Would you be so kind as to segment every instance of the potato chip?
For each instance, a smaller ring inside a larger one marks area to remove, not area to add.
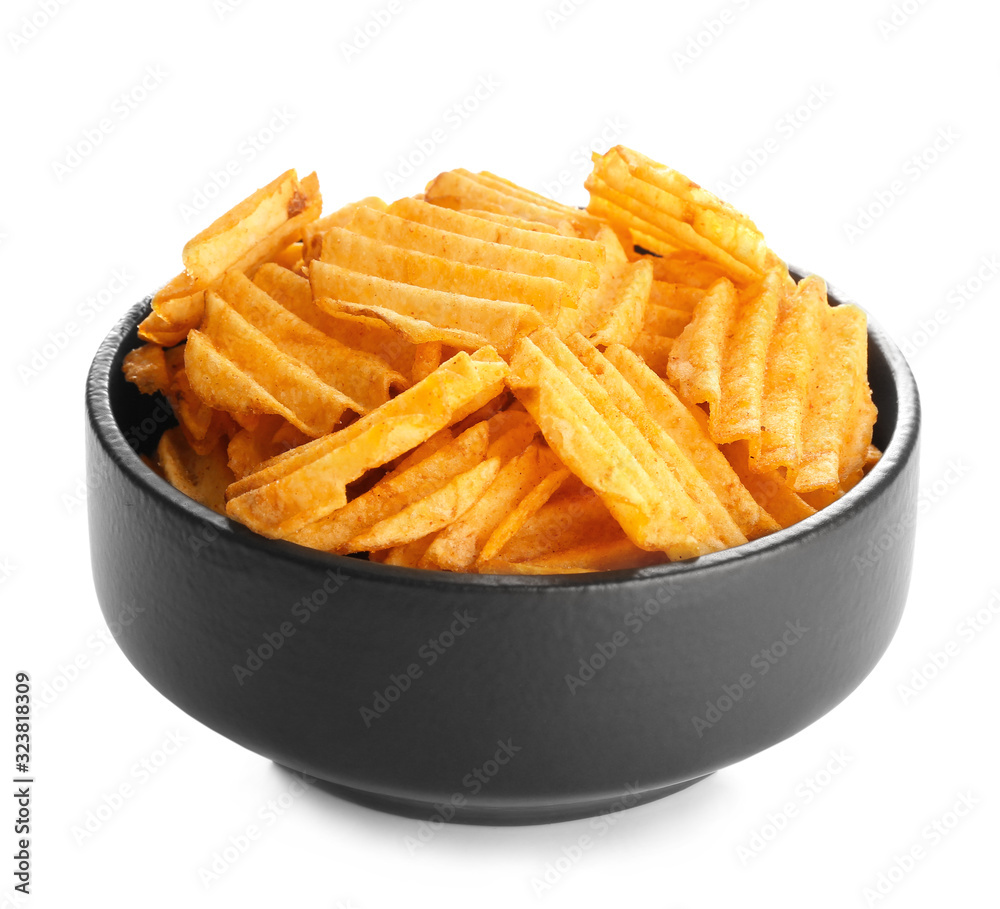
[[[507,574],[538,575],[568,573],[580,573],[642,567],[661,563],[667,560],[662,552],[642,550],[627,538],[603,543],[589,544],[520,562],[498,559],[477,564],[477,572],[485,574]]]
[[[265,260],[299,239],[307,223],[319,216],[321,202],[318,184],[314,173],[299,183],[294,170],[290,170],[254,193],[193,238],[185,246],[182,255],[186,272],[195,279],[207,285],[221,277],[224,272],[233,268],[245,270]]]
[[[170,384],[170,380],[163,348],[154,344],[147,343],[127,353],[124,359],[123,368],[126,380],[135,384],[143,394],[166,393]]]
[[[349,542],[346,547],[353,551],[388,548],[407,544],[447,526],[461,517],[480,497],[494,480],[500,468],[500,459],[492,458],[451,479],[442,487],[425,498],[406,507],[399,513],[382,521]]]
[[[485,172],[476,175],[462,168],[441,174],[429,183],[425,191],[426,202],[454,209],[476,209],[508,215],[557,227],[564,223],[572,224],[580,236],[593,237],[602,226],[601,221],[586,212],[563,205]]]
[[[788,470],[788,478],[792,489],[799,493],[839,487],[841,475],[841,451],[845,439],[856,433],[855,444],[861,453],[866,450],[870,437],[867,433],[874,422],[874,408],[858,401],[858,387],[866,382],[867,360],[867,322],[863,312],[851,305],[842,305],[824,310],[823,339],[811,375],[806,408],[802,424],[802,463]],[[845,475],[857,467],[851,462]],[[858,423],[857,428],[851,425],[852,418]]]
[[[442,363],[442,343],[438,341],[431,341],[416,346],[411,377],[412,383],[417,383],[436,369]]]
[[[351,231],[396,247],[468,265],[565,282],[572,290],[572,294],[566,296],[562,305],[575,306],[577,295],[598,285],[599,274],[596,266],[582,260],[473,237],[409,220],[391,213],[359,206],[348,226]]]
[[[708,523],[712,533],[727,546],[739,545],[747,540],[712,488],[700,474],[696,465],[665,429],[653,419],[642,398],[610,361],[580,336],[576,335],[566,341],[570,349],[598,381],[613,403],[634,425],[667,467],[687,496]]]
[[[185,367],[192,389],[210,406],[231,412],[277,413],[307,434],[316,437],[329,433],[339,422],[346,411],[361,413],[366,409],[320,378],[313,369],[285,353],[241,315],[220,296],[213,291],[206,296],[206,314],[200,330],[190,332],[185,349]]]
[[[635,353],[659,376],[664,376],[667,370],[671,350],[674,342],[674,338],[664,337],[647,332],[641,332],[629,347]]]
[[[742,533],[749,539],[755,538],[768,523],[762,509],[746,489],[708,432],[708,419],[700,408],[685,403],[631,351],[619,345],[612,345],[605,352],[606,356],[638,394],[650,416],[664,429],[697,467],[699,472],[709,484]]]
[[[508,514],[504,515],[482,546],[477,561],[482,562],[495,558],[532,517],[537,513],[572,475],[566,468],[560,467],[550,471],[541,478]]]
[[[691,321],[672,346],[666,375],[678,389],[682,397],[693,403],[707,402],[709,406],[718,408],[722,393],[722,375],[726,347],[739,304],[737,290],[728,279],[719,279],[709,290],[696,308]]]
[[[327,312],[345,311],[340,304],[348,303],[363,307],[361,311],[376,312],[417,343],[434,340],[465,349],[492,346],[503,353],[509,350],[515,338],[541,324],[540,316],[530,305],[473,297],[449,291],[421,287],[354,271],[331,263],[316,260],[310,267],[310,278],[318,307]],[[403,320],[418,320],[441,330],[418,337],[413,326]],[[386,312],[394,312],[403,319],[389,321]]]
[[[395,391],[410,385],[406,378],[390,369],[384,360],[342,344],[287,310],[238,272],[229,272],[220,285],[218,293],[241,316],[268,338],[285,354],[311,369],[326,384],[340,391],[362,407],[361,413],[365,413],[387,401]]]
[[[387,211],[402,218],[468,237],[552,256],[559,256],[590,264],[599,270],[605,263],[605,253],[603,245],[593,240],[560,235],[551,227],[552,234],[539,229],[545,226],[534,222],[521,222],[522,227],[509,223],[513,219],[493,220],[480,214],[458,211],[405,197],[391,204]]]
[[[669,284],[675,287],[688,287],[705,291],[720,278],[725,276],[724,271],[699,253],[685,249],[665,252],[661,255],[645,257],[652,263],[654,270],[654,279],[657,284]]]
[[[453,478],[466,472],[485,460],[490,434],[487,424],[482,423],[468,429],[458,437],[413,463],[402,465],[342,508],[288,536],[290,540],[312,548],[340,552],[358,551],[348,546],[349,541],[440,489]]]
[[[467,264],[438,256],[399,248],[334,226],[324,235],[322,261],[348,272],[372,277],[375,281],[394,284],[401,288],[421,289],[492,301],[496,304],[521,305],[537,311],[545,321],[553,322],[562,308],[576,306],[576,298],[570,285],[560,280],[516,273],[495,268]],[[317,291],[314,284],[314,296],[332,296]],[[348,296],[351,302],[364,302]],[[310,265],[311,274],[316,266]]]
[[[789,488],[783,476],[776,470],[761,472],[751,467],[747,441],[741,440],[724,446],[723,451],[742,483],[766,513],[776,523],[767,532],[790,526],[815,513],[815,509]],[[758,525],[763,530],[770,526],[770,522],[765,519]]]
[[[265,264],[255,273],[254,283],[296,316],[348,347],[377,356],[398,373],[405,376],[411,374],[414,354],[414,345],[379,318],[371,318],[339,312],[326,312],[314,302],[309,279],[272,264]]]
[[[766,472],[782,467],[795,467],[802,458],[801,432],[812,368],[817,357],[821,340],[821,326],[827,304],[825,284],[813,275],[799,283],[794,293],[783,302],[768,352],[761,411],[760,436],[750,438],[750,464],[755,471]]]
[[[594,169],[585,184],[591,195],[590,212],[642,234],[643,246],[651,251],[669,253],[681,248],[694,250],[720,267],[726,275],[739,282],[751,281],[767,272],[769,252],[761,234],[747,218],[679,174],[623,146],[617,146],[604,155],[594,155]]]
[[[177,426],[164,432],[160,439],[157,450],[157,460],[165,478],[176,488],[193,499],[219,513],[225,514],[225,489],[234,478],[228,467],[224,448],[218,445],[208,454],[199,454],[192,449],[181,430]]]
[[[485,404],[500,392],[508,369],[491,348],[484,348],[472,355],[460,352],[420,382],[345,428],[266,462],[256,473],[235,483],[228,489],[227,514],[267,536],[286,536],[346,505],[346,486],[371,469],[385,464]]]
[[[690,557],[722,546],[712,534],[703,518],[666,466],[628,418],[617,409],[587,370],[550,330],[543,329],[519,341],[511,361],[510,387],[538,424],[545,439],[562,462],[600,495],[633,543],[645,549],[662,549],[675,557]],[[704,533],[701,540],[695,538],[694,533]]]
[[[421,567],[435,567],[458,571],[468,569],[477,559],[482,549],[505,517],[549,474],[558,467],[558,462],[548,448],[533,442],[520,453],[507,461],[478,501],[474,504],[457,520],[437,534],[420,563]]]

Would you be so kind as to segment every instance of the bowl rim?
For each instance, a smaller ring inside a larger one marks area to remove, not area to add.
[[[132,339],[139,321],[150,311],[151,295],[129,309],[101,343],[87,375],[86,400],[89,427],[112,462],[162,505],[227,537],[232,544],[261,552],[268,557],[280,557],[304,563],[312,569],[342,571],[374,581],[402,583],[411,586],[454,589],[511,588],[521,589],[590,588],[714,573],[795,546],[822,535],[844,523],[864,505],[878,498],[903,470],[917,446],[920,422],[920,400],[914,376],[899,348],[866,311],[869,344],[878,348],[886,360],[896,395],[896,424],[880,460],[852,490],[815,514],[787,528],[742,544],[692,559],[649,566],[597,572],[538,575],[475,574],[396,566],[315,550],[288,541],[269,539],[187,497],[148,467],[127,440],[114,415],[110,399],[111,369],[122,347]],[[828,283],[828,295],[832,305],[858,304]],[[810,273],[788,266],[796,279]]]

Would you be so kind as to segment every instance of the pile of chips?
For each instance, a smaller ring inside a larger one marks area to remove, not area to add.
[[[622,146],[595,157],[587,211],[563,205],[492,174],[455,170],[440,174],[420,196],[395,201],[367,198],[322,217],[318,180],[289,171],[235,207],[184,246],[184,271],[157,293],[138,333],[146,343],[126,356],[125,375],[145,393],[165,395],[178,419],[147,463],[185,494],[268,537],[396,565],[467,572],[537,574],[600,571],[696,557],[766,535],[810,516],[854,487],[880,455],[870,442],[876,414],[867,380],[866,315],[852,305],[828,306],[824,281],[812,275],[796,283],[751,220],[678,173]]]

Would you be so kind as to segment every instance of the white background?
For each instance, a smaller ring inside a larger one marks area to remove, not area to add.
[[[998,308],[1000,237],[997,6],[983,0],[880,2],[801,3],[790,0],[666,3],[591,0],[575,6],[514,1],[493,5],[447,0],[400,0],[388,26],[356,54],[344,46],[383,3],[69,2],[45,23],[42,0],[8,0],[0,14],[2,355],[4,384],[2,565],[4,702],[12,704],[14,669],[26,669],[51,703],[36,705],[33,907],[257,906],[350,907],[552,906],[995,906],[999,807],[996,667],[1000,648],[995,477]],[[179,271],[181,244],[223,211],[288,167],[319,171],[328,209],[365,195],[410,195],[441,169],[491,169],[570,203],[584,203],[585,147],[626,143],[718,190],[751,214],[779,255],[818,273],[866,307],[909,353],[925,405],[918,551],[911,596],[898,634],[876,670],[844,704],[794,738],[666,800],[623,813],[586,854],[541,895],[532,883],[592,826],[587,821],[523,828],[447,827],[415,852],[405,846],[419,822],[363,809],[313,789],[292,798],[289,775],[189,719],[146,684],[109,640],[90,582],[83,472],[83,377],[101,338],[128,307]],[[251,822],[265,834],[208,886],[199,874]],[[127,781],[135,791],[97,832],[80,842],[73,831]],[[0,892],[11,897],[12,802],[0,809]],[[902,685],[951,642],[953,655],[917,695],[904,699]],[[976,806],[938,843],[926,828],[963,797]],[[924,855],[878,899],[864,896],[915,845]],[[393,173],[435,128],[445,137],[401,183]],[[746,850],[790,801],[797,815],[749,859]],[[78,160],[69,153],[107,117],[101,144]],[[492,85],[474,112],[453,112],[479,84]],[[161,763],[163,743],[174,733],[184,744]],[[829,778],[821,772],[839,751],[847,766]],[[214,175],[230,161],[239,169],[223,188]],[[291,805],[267,823],[268,800]],[[142,760],[160,765],[140,784]]]

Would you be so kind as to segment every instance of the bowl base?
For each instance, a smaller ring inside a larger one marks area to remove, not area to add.
[[[569,801],[553,804],[518,804],[507,806],[456,806],[446,803],[390,796],[357,789],[317,778],[311,785],[352,803],[401,816],[430,821],[498,826],[542,824],[574,820],[611,813],[649,803],[681,791],[713,774],[709,773],[693,779],[627,796],[617,795],[594,800]],[[278,763],[284,770],[299,775],[298,771]]]

